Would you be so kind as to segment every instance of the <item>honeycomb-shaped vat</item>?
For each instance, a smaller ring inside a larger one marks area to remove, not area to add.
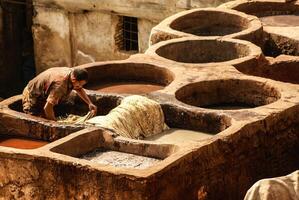
[[[217,80],[194,83],[185,86],[179,89],[176,93],[176,98],[181,101],[187,104],[191,105],[205,108],[224,109],[233,109],[248,108],[252,108],[265,105],[272,103],[276,101],[280,98],[280,93],[273,87],[269,86],[262,82],[258,82],[250,80],[228,79],[226,80]]]
[[[192,36],[197,36],[203,38],[215,37],[216,36],[230,38],[243,39],[251,41],[255,43],[259,43],[262,36],[262,26],[260,21],[256,17],[244,14],[244,13],[232,10],[227,9],[209,8],[202,8],[200,9],[194,9],[178,13],[167,18],[155,27],[153,28],[151,33],[150,40],[152,45],[157,43],[163,41],[171,39]]]
[[[200,39],[192,37],[190,38],[186,38],[174,39],[162,42],[152,46],[146,51],[146,54],[155,57],[164,61],[172,61],[177,62],[191,66],[204,66],[227,65],[242,65],[245,63],[249,63],[257,61],[261,56],[261,52],[260,48],[247,41],[232,39]]]
[[[219,7],[223,8],[227,8],[232,9],[243,12],[248,14],[257,16],[261,21],[263,25],[264,35],[263,43],[261,43],[261,46],[265,55],[275,57],[281,54],[294,55],[298,56],[299,54],[298,42],[299,18],[299,5],[298,1],[290,1],[286,2],[282,1],[264,1],[260,0],[256,1],[250,1],[238,0],[240,1],[229,2],[224,4]]]
[[[144,94],[163,89],[166,86],[171,83],[174,78],[172,72],[165,68],[145,63],[124,62],[122,61],[117,63],[113,62],[109,63],[94,63],[88,64],[82,67],[86,68],[90,75],[88,84],[87,84],[86,88],[95,92],[115,93],[120,94]]]

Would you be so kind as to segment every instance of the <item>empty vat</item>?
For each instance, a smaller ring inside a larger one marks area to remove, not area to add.
[[[190,105],[205,108],[226,110],[248,108],[252,108],[265,105],[272,103],[276,101],[280,98],[280,93],[273,87],[265,83],[251,80],[231,79],[226,79],[224,80],[217,80],[205,81],[194,83],[189,84],[179,89],[176,93],[176,98],[180,101]]]
[[[262,34],[262,26],[260,22],[256,17],[247,15],[243,13],[233,10],[214,8],[203,8],[199,9],[193,9],[186,11],[181,12],[163,20],[160,24],[153,28],[151,34],[151,44],[153,44],[170,39],[184,37],[193,35],[202,37],[217,36],[224,36],[232,38],[246,39],[253,42],[258,42],[258,40],[261,40]]]
[[[269,62],[258,66],[253,68],[252,66],[248,65],[246,65],[242,67],[235,67],[241,72],[250,75],[262,77],[267,78],[274,80],[279,81],[296,84],[299,84],[299,60],[297,56],[291,56],[281,55],[276,58],[272,59],[269,60]]]
[[[275,57],[281,54],[294,55],[299,55],[299,51],[298,47],[299,41],[298,42],[299,19],[299,5],[298,1],[282,2],[284,1],[264,1],[260,0],[256,1],[251,1],[237,0],[239,1],[229,2],[220,6],[221,7],[229,8],[259,17],[263,25],[264,33],[264,42],[261,46],[265,55]]]
[[[193,37],[188,38],[184,38],[174,39],[162,42],[152,46],[145,53],[156,58],[162,61],[183,64],[194,67],[198,66],[202,66],[229,65],[243,65],[246,63],[253,63],[262,58],[262,53],[260,48],[253,44],[247,41],[232,39],[200,39]]]

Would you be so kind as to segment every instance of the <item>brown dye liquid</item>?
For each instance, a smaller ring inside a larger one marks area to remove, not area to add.
[[[156,84],[154,84],[143,82],[118,82],[116,83],[105,83],[97,85],[94,85],[88,88],[88,89],[92,90],[96,90],[101,92],[112,93],[118,93],[122,94],[123,93],[136,94],[140,94],[149,93],[154,91],[159,90],[164,88],[164,86]]]
[[[274,15],[276,16],[271,16],[261,17],[260,19],[263,23],[264,25],[271,26],[284,26],[282,27],[289,26],[299,26],[299,15]]]
[[[14,137],[4,136],[0,136],[0,146],[9,147],[20,149],[33,149],[41,147],[47,144],[49,143],[44,141],[31,139],[20,137]]]

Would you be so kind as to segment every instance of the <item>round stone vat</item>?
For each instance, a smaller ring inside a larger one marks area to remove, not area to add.
[[[286,82],[295,84],[299,84],[299,58],[296,56],[291,56],[281,55],[276,58],[272,59],[267,63],[265,65],[261,65],[257,67],[253,68],[251,66],[237,67],[236,68],[241,72],[250,75],[262,77],[272,79],[278,81]]]
[[[293,2],[273,1],[264,1],[260,0],[256,1],[250,1],[238,0],[240,1],[229,2],[220,6],[220,7],[224,8],[228,8],[243,12],[248,14],[257,16],[261,21],[264,27],[264,42],[262,45],[263,50],[265,55],[275,57],[281,54],[292,55],[299,55],[299,47],[298,49],[299,42],[298,38],[299,24],[299,5],[298,1]]]
[[[23,113],[22,108],[21,96],[16,96],[20,98],[11,98],[1,102],[3,107],[0,112],[0,146],[7,146],[15,148],[26,149],[30,149],[45,145],[44,141],[45,142],[51,142],[63,137],[73,132],[80,130],[85,127],[81,125],[74,125],[64,124],[53,121],[47,120],[41,117],[34,116],[27,114]]]
[[[74,91],[74,93],[72,93],[67,101],[57,105],[55,108],[55,112],[57,116],[65,116],[69,114],[83,116],[89,112],[89,109],[86,103],[82,101],[82,99],[77,96]],[[110,95],[104,95],[90,94],[89,96],[92,101],[97,107],[97,115],[104,115],[108,114],[111,110],[120,104],[122,98],[118,96]]]
[[[160,23],[160,24],[153,28],[151,35],[151,45],[161,41],[173,38],[183,37],[190,36],[194,35],[203,37],[216,36],[226,36],[230,38],[234,38],[245,39],[249,40],[253,42],[257,42],[257,39],[262,39],[262,26],[260,22],[256,17],[247,15],[243,13],[236,11],[227,9],[211,8],[204,8],[199,9],[194,9],[186,11],[181,12],[166,19]]]
[[[273,21],[272,19],[270,23],[273,25],[281,25],[281,23],[276,24],[279,20],[281,18],[277,16],[281,16],[283,15],[288,16],[292,16],[291,19],[292,19],[298,15],[299,9],[299,3],[295,1],[286,2],[282,1],[274,1],[268,0],[270,1],[259,0],[255,1],[243,0],[237,0],[237,1],[225,3],[218,7],[220,8],[224,8],[233,9],[248,14],[267,19],[266,17],[273,16],[273,19],[277,19],[278,21]],[[298,24],[297,20],[295,21],[291,20],[287,20],[287,18],[284,18],[288,21],[283,21],[284,24],[288,26],[289,25],[293,26]]]
[[[251,80],[231,79],[224,79],[222,80],[218,80],[204,81],[190,84],[183,87],[178,90],[175,95],[178,100],[184,103],[194,106],[205,108],[227,110],[243,109],[252,108],[265,105],[272,103],[276,101],[280,98],[280,93],[273,87],[265,83]]]
[[[159,43],[149,48],[145,53],[166,61],[172,61],[194,65],[195,64],[206,64],[210,63],[213,65],[225,64],[232,65],[238,65],[242,63],[251,61],[255,60],[261,56],[261,52],[260,48],[253,44],[247,41],[238,40],[234,39],[200,39],[192,37],[190,38],[183,38],[170,40]]]
[[[59,118],[68,114],[78,115],[82,116],[86,114],[89,110],[89,109],[85,102],[84,102],[79,98],[75,92],[71,92],[71,93],[67,99],[63,101],[59,104],[54,107],[55,116]],[[89,96],[94,104],[98,107],[97,114],[100,115],[106,115],[107,113],[118,105],[119,105],[121,101],[121,97],[110,95],[101,95],[91,94]],[[18,96],[20,97],[14,100],[10,101],[9,100],[11,99],[9,99],[5,101],[9,103],[4,103],[10,110],[25,114],[26,113],[23,113],[21,96]],[[30,118],[32,116],[26,114],[26,116]]]
[[[86,126],[79,124],[74,124],[48,120],[40,116],[36,116],[25,114],[22,110],[22,104],[21,95],[18,95],[5,100],[0,103],[1,108],[0,115],[0,134],[1,134],[11,137],[4,140],[7,142],[14,142],[16,138],[16,140],[20,140],[28,138],[39,140],[48,141],[52,141],[56,140],[76,131],[83,129]],[[87,105],[73,92],[68,99],[68,100],[54,107],[55,112],[55,116],[59,119],[63,119],[71,114],[76,115],[83,116],[87,114],[89,110]],[[98,108],[97,115],[104,115],[119,104],[122,98],[117,96],[101,95],[96,95],[94,94],[89,96],[93,102]]]
[[[160,67],[144,63],[122,62],[113,62],[109,63],[96,63],[80,66],[87,69],[89,73],[89,81],[85,88],[92,90],[96,92],[113,93],[124,94],[122,93],[133,94],[144,94],[163,89],[166,86],[172,82],[174,77],[172,73],[165,68]]]
[[[197,10],[193,10],[190,12],[178,17],[169,24],[170,28],[179,31],[188,33],[199,36],[222,36],[232,34],[239,32],[248,28],[250,21],[243,17],[238,12],[234,12],[230,13],[231,11],[224,12],[224,11],[216,9],[201,9]]]

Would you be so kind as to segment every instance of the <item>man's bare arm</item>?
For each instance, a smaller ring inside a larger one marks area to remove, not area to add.
[[[56,120],[56,119],[53,108],[54,107],[53,104],[52,104],[47,101],[44,107],[44,110],[46,118],[52,120]]]
[[[97,109],[97,107],[93,104],[83,88],[80,89],[75,91],[77,92],[77,93],[83,101],[88,104],[89,108],[93,113],[95,115],[96,115]]]

